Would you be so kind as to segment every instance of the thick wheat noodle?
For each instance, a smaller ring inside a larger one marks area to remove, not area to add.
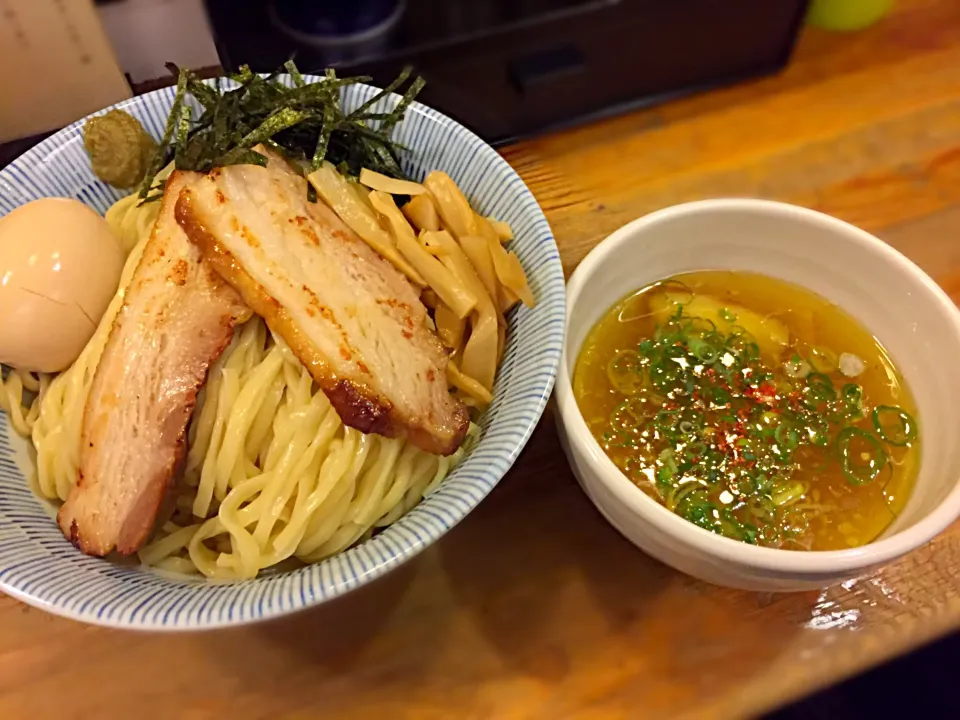
[[[231,343],[210,370],[190,426],[184,475],[176,490],[175,511],[138,555],[143,563],[165,571],[198,573],[213,578],[252,578],[265,569],[294,557],[310,563],[340,552],[378,528],[396,521],[444,478],[463,453],[447,458],[428,454],[402,441],[364,434],[344,426],[307,371],[280,339],[273,337],[261,319],[256,316],[237,330]],[[31,433],[37,452],[37,491],[50,500],[65,500],[77,477],[83,411],[96,367],[157,214],[158,203],[141,205],[132,196],[116,202],[107,213],[106,220],[130,253],[117,294],[76,364],[52,380],[12,372],[4,379],[0,401],[19,433]],[[30,406],[23,406],[23,390],[41,394]]]
[[[30,436],[40,413],[41,401],[51,381],[51,375],[44,373],[35,373],[11,368],[5,377],[0,380],[0,408],[7,413],[15,432],[26,437]]]

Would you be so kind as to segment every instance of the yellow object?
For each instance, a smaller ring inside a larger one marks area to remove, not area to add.
[[[890,11],[894,4],[894,0],[813,0],[807,18],[809,24],[829,30],[844,31],[852,31],[866,28],[879,20]]]
[[[377,252],[391,263],[418,286],[424,287],[427,283],[420,275],[400,254],[390,233],[381,226],[372,208],[365,205],[351,188],[351,184],[328,162],[324,162],[322,166],[308,175],[307,179],[325,201],[349,227]]]
[[[445,228],[451,232],[458,239],[465,235],[476,235],[478,231],[473,211],[462,192],[445,172],[439,171],[431,171],[424,181],[424,185],[431,194],[436,202],[436,206]]]
[[[441,230],[439,216],[430,195],[420,195],[413,198],[403,206],[402,210],[404,214],[413,226],[418,230],[436,231]]]
[[[491,216],[485,219],[493,229],[498,237],[503,242],[507,242],[513,239],[513,233],[512,229],[508,223],[496,219]]]
[[[427,192],[425,187],[418,183],[393,178],[371,170],[364,168],[360,172],[359,180],[361,184],[373,190],[379,191],[395,195],[408,195],[412,196],[421,195]]]
[[[431,255],[419,244],[412,228],[394,202],[390,195],[379,191],[372,191],[369,196],[372,206],[386,221],[393,233],[396,246],[399,252],[424,279],[426,285],[433,289],[442,301],[461,319],[466,317],[477,304],[477,299],[452,272],[447,269],[438,259]]]
[[[477,300],[477,306],[472,317],[470,335],[463,349],[460,369],[463,374],[475,379],[488,391],[492,391],[499,356],[498,318],[494,303],[476,270],[460,246],[447,231],[432,232],[424,231],[423,239],[428,247],[439,248],[441,260],[446,267],[465,284],[468,290]]]
[[[116,291],[125,256],[106,222],[94,211],[77,200],[46,197],[21,206],[0,220],[0,362],[28,371],[55,372],[66,369],[79,355],[90,339]]]

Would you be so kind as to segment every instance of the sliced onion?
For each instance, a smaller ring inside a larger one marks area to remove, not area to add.
[[[841,373],[847,377],[856,377],[862,374],[865,369],[865,364],[863,360],[854,354],[848,353],[842,353],[839,358],[839,368]]]

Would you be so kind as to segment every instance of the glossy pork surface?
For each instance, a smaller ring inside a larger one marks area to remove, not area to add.
[[[181,191],[202,176],[175,171],[167,183],[160,214],[129,287],[96,370],[84,413],[79,478],[57,518],[63,533],[83,552],[101,557],[116,549],[122,554],[134,553],[149,536],[165,493],[173,481],[185,452],[187,427],[209,368],[229,343],[236,324],[250,315],[237,293],[208,265],[182,232],[174,217],[175,203]]]
[[[267,167],[240,165],[216,169],[181,192],[176,216],[190,239],[253,310],[265,318],[272,331],[282,337],[311,373],[345,423],[363,432],[404,438],[430,453],[451,454],[461,445],[469,425],[467,409],[447,390],[447,355],[429,326],[429,318],[418,294],[404,276],[365,243],[321,201],[309,202],[306,181],[279,158],[272,157]]]

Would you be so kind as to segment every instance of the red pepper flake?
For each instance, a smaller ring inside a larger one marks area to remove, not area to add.
[[[757,393],[757,398],[769,404],[776,400],[777,395],[775,386],[768,381],[763,382],[760,386]]]

